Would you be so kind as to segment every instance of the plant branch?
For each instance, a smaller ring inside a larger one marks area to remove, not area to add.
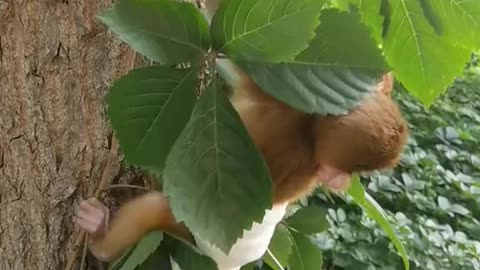
[[[110,185],[107,189],[106,187],[107,192],[109,190],[120,188],[124,188],[137,189],[145,191],[149,191],[150,189],[140,186],[135,185],[121,184],[117,184],[115,185]]]
[[[81,261],[80,270],[84,270],[85,268],[86,257],[88,252],[88,245],[89,237],[87,234],[84,241],[83,253],[82,251],[82,257]]]

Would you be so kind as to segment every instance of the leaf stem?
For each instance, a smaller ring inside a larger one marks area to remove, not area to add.
[[[285,270],[281,264],[273,254],[270,250],[270,249],[267,248],[267,252],[271,257],[275,263],[279,268],[281,270]]]

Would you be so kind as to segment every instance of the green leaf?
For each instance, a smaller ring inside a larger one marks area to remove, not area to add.
[[[391,15],[389,27],[386,32],[384,46],[388,62],[395,68],[396,76],[405,86],[410,92],[422,101],[425,105],[430,106],[436,97],[437,97],[452,83],[456,76],[463,74],[463,70],[467,62],[470,58],[470,52],[454,45],[445,37],[437,34],[431,24],[423,14],[423,10],[419,0],[390,0],[390,5]]]
[[[265,92],[296,109],[309,113],[330,114],[336,115],[345,113],[356,106],[362,97],[374,89],[380,77],[388,68],[376,43],[369,35],[368,30],[360,21],[358,14],[354,13],[340,12],[334,9],[327,9],[322,12],[321,23],[317,30],[317,35],[308,48],[299,55],[295,60],[278,64],[272,63],[236,61],[243,69]],[[351,40],[355,40],[355,46],[351,46]]]
[[[133,270],[146,261],[148,257],[158,249],[163,239],[163,233],[157,231],[153,231],[146,235],[135,247],[128,256],[128,258],[121,264],[121,268],[118,263],[114,263],[109,269],[111,270],[115,269],[124,270]]]
[[[342,11],[348,11],[349,9],[349,4],[347,0],[330,0],[330,4],[334,7]]]
[[[358,177],[357,178],[356,176],[352,178],[351,185],[347,192],[353,198],[355,202],[361,206],[367,204],[365,193],[366,195],[366,193],[363,186]]]
[[[282,269],[278,266],[278,262],[284,269],[287,266],[292,250],[293,243],[291,239],[287,228],[283,224],[278,224],[274,234],[269,245],[267,253],[263,257],[265,263],[269,265],[273,270],[280,270]],[[273,259],[272,255],[275,257]]]
[[[385,18],[381,13],[382,0],[347,0],[352,4],[358,9],[361,14],[362,22],[370,28],[371,35],[377,42],[382,43],[382,37],[383,25]]]
[[[255,261],[253,262],[252,262],[246,265],[242,266],[240,270],[256,270],[256,268],[257,262]]]
[[[290,230],[290,236],[293,244],[292,249],[291,255],[289,259],[288,270],[322,270],[323,259],[321,250],[311,242],[309,238],[297,232]]]
[[[254,0],[228,0],[221,3],[212,21],[211,30],[214,48],[235,59],[259,61],[275,61],[290,60],[307,47],[310,40],[315,36],[314,31],[318,24],[318,18],[325,0],[264,0],[260,1]]]
[[[363,208],[367,216],[376,221],[390,239],[396,248],[404,263],[405,269],[408,270],[410,269],[410,265],[407,253],[402,243],[396,234],[388,220],[384,211],[382,207],[367,193],[365,191],[358,177],[353,177],[351,186],[347,192],[354,201]]]
[[[346,12],[341,12],[336,9],[327,9],[322,11],[320,19],[321,23],[316,32],[316,37],[312,41],[309,47],[296,57],[296,60],[302,62],[309,62],[320,63],[343,67],[355,67],[363,69],[379,71],[387,71],[389,68],[376,42],[369,34],[369,30],[361,21],[360,15],[356,11]],[[355,41],[355,46],[352,47],[351,41]]]
[[[138,267],[134,270],[171,270],[171,265],[170,252],[166,245],[165,246],[166,239],[164,239],[159,247]]]
[[[458,204],[453,204],[451,208],[451,210],[452,212],[466,216],[466,215],[470,214],[470,211],[463,206]]]
[[[172,259],[175,261],[182,270],[218,270],[216,263],[209,257],[198,253],[193,249],[189,246],[185,244],[180,241],[169,238],[168,241],[168,245]]]
[[[331,226],[326,218],[326,214],[325,210],[317,206],[312,205],[307,207],[301,208],[292,215],[286,221],[289,227],[293,228],[299,232],[305,234],[313,234],[320,233],[328,229]]]
[[[442,33],[448,37],[450,42],[454,44],[458,43],[464,46],[468,49],[480,49],[480,2],[477,0],[428,0],[427,2],[432,9],[432,16],[439,16],[432,19],[441,23],[440,29]]]
[[[109,265],[108,270],[117,270],[121,269],[122,266],[129,257],[134,249],[134,247],[132,248],[130,248],[124,252],[121,256]]]
[[[130,163],[157,171],[163,168],[166,157],[175,141],[187,122],[196,99],[194,90],[195,84],[195,72],[191,69],[182,70],[166,67],[157,66],[135,70],[115,82],[107,98],[108,106],[108,114],[119,141],[122,150]]]
[[[161,64],[176,64],[182,62],[191,61],[199,58],[203,55],[210,45],[210,39],[207,21],[194,5],[190,3],[183,3],[172,0],[120,0],[111,8],[99,16],[102,21],[125,42],[129,44],[132,48],[149,58]]]
[[[439,207],[443,210],[448,211],[446,210],[450,209],[451,205],[448,199],[442,196],[439,196],[437,199]]]
[[[250,138],[239,116],[224,94],[220,83],[216,81],[211,84],[198,101],[188,124],[173,147],[171,152],[167,159],[164,175],[164,190],[169,197],[174,216],[180,221],[184,221],[193,233],[213,244],[227,253],[238,238],[242,236],[244,229],[250,229],[254,221],[261,222],[267,208],[272,208],[272,185],[268,169],[261,155]]]

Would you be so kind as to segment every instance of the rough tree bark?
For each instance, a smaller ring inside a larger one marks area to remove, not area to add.
[[[74,240],[77,236],[72,219],[79,200],[92,195],[97,186],[110,151],[111,133],[105,113],[104,98],[109,84],[125,72],[128,49],[102,26],[96,18],[98,11],[111,5],[112,0],[0,0],[0,270],[45,269],[64,269],[66,256],[72,250]],[[120,173],[120,157],[116,157],[110,179]]]
[[[79,236],[73,225],[73,217],[80,200],[94,195],[111,153],[112,135],[105,112],[104,97],[110,84],[129,69],[128,61],[131,51],[103,26],[96,18],[99,11],[111,6],[113,0],[0,0],[0,270],[65,269],[67,258],[75,251],[74,242]],[[137,175],[121,168],[121,155],[116,155],[113,160],[113,165],[107,178],[110,182],[114,179],[131,178]],[[210,16],[220,0],[182,0],[190,2],[203,2]]]

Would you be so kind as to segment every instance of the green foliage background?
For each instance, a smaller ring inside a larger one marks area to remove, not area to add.
[[[411,269],[445,270],[468,269],[480,269],[480,108],[480,69],[476,64],[479,58],[475,58],[465,77],[458,79],[448,92],[435,102],[429,111],[398,86],[394,95],[410,124],[411,138],[400,166],[392,172],[365,177],[363,182],[367,190],[382,206],[388,214],[391,223],[407,249],[411,263]],[[343,269],[347,270],[380,269],[385,270],[402,268],[402,262],[383,232],[372,220],[368,219],[356,205],[347,203],[340,199],[329,200],[322,193],[310,199],[311,204],[328,205],[328,218],[332,227],[326,232],[316,236],[316,242],[324,251],[324,261],[326,269]]]

